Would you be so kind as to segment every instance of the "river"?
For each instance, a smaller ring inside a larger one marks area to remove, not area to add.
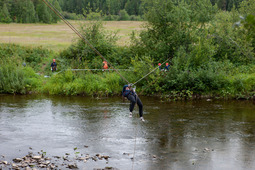
[[[144,114],[145,122],[141,122],[138,118],[138,109],[136,105],[133,118],[129,118],[129,102],[117,97],[102,98],[80,97],[25,95],[0,95],[0,161],[12,162],[13,158],[22,158],[30,152],[37,155],[42,153],[57,163],[59,169],[66,169],[70,161],[76,163],[79,169],[97,169],[110,168],[124,170],[151,170],[160,169],[164,170],[173,169],[182,170],[186,169],[233,170],[247,170],[255,169],[255,105],[250,101],[197,100],[191,101],[165,102],[153,97],[141,97],[144,107]],[[110,159],[91,159],[94,155],[108,155]],[[92,156],[85,162],[75,159],[86,155]],[[0,163],[0,169],[6,169],[11,167]],[[66,156],[70,159],[68,163],[61,158]],[[55,156],[62,157],[57,159]]]

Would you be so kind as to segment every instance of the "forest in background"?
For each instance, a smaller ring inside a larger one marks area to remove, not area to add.
[[[227,98],[248,99],[255,96],[255,0],[244,0],[240,5],[239,10],[223,11],[208,0],[198,0],[194,3],[189,4],[182,1],[176,4],[176,1],[168,0],[144,0],[143,3],[148,7],[144,16],[146,21],[140,33],[133,32],[131,36],[131,44],[127,46],[119,46],[116,42],[118,38],[114,32],[106,32],[101,21],[96,21],[81,26],[79,30],[94,47],[116,68],[129,68],[133,72],[120,72],[130,82],[137,81],[156,67],[158,63],[166,60],[171,64],[168,72],[155,71],[137,84],[137,93],[143,91],[143,95],[159,95],[168,100],[188,99],[198,96],[212,96],[218,98]],[[0,93],[43,93],[69,95],[90,95],[103,96],[120,94],[121,88],[126,82],[115,72],[74,72],[69,69],[101,69],[103,61],[90,47],[81,40],[77,40],[68,48],[58,53],[39,47],[34,48],[8,44],[1,44],[0,51]],[[49,65],[53,57],[57,59],[59,74],[52,74],[49,69],[37,67],[46,60]],[[42,75],[51,75],[46,80]],[[22,62],[26,62],[26,67],[22,66]]]
[[[145,20],[144,16],[151,7],[145,0],[47,0],[58,10],[64,15],[66,19],[75,19],[96,20],[100,19],[107,20]],[[0,22],[8,23],[12,22],[23,23],[35,23],[39,22],[44,23],[55,23],[59,21],[59,18],[44,4],[42,0],[0,0]],[[244,0],[210,0],[211,4],[216,6],[220,9],[224,11],[231,11],[234,7],[237,11],[241,6],[241,2]],[[184,2],[190,5],[198,3],[197,1],[191,0],[175,0],[173,1],[176,5]]]

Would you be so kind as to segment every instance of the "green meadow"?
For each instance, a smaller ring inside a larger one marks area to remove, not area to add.
[[[19,24],[15,23],[5,24],[0,24],[0,43],[13,43],[26,46],[31,46],[33,47],[38,46],[42,46],[49,49],[56,51],[60,51],[67,48],[74,41],[79,37],[63,22],[59,22],[56,24]],[[130,41],[130,35],[133,31],[137,31],[141,30],[141,26],[143,22],[135,21],[103,21],[104,26],[107,31],[116,32],[119,39],[117,43],[121,46],[128,45]],[[79,29],[81,24],[89,23],[89,21],[68,21],[77,29]]]

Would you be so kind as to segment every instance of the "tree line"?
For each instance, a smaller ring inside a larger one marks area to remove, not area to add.
[[[52,4],[56,7],[55,8],[62,12],[67,19],[79,19],[96,20],[103,17],[103,19],[108,20],[140,20],[141,18],[145,18],[144,15],[148,10],[151,6],[143,0],[47,0]],[[39,22],[44,23],[56,23],[59,19],[43,2],[42,0],[0,0],[0,22],[8,23],[12,22],[23,23],[35,23]],[[218,8],[222,10],[229,11],[233,8],[239,9],[240,5],[243,0],[210,0],[211,4],[218,6]],[[180,2],[184,2],[188,4],[196,3],[196,0],[172,0],[176,5]]]
[[[59,19],[56,15],[56,14],[51,11],[41,0],[1,0],[0,3],[0,10],[1,8],[0,15],[0,22],[8,23],[12,22],[23,23],[35,23],[39,22],[46,23],[55,23],[60,20]],[[55,6],[55,8],[61,11],[61,8],[59,4],[58,0],[47,0]]]

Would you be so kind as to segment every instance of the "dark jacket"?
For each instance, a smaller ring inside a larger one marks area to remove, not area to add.
[[[133,95],[136,93],[131,90],[126,90],[126,87],[128,87],[128,85],[124,85],[123,87],[122,94],[124,97],[128,97],[129,94]]]
[[[57,64],[55,63],[57,62],[53,62],[51,65],[52,69],[52,71],[56,71]]]

